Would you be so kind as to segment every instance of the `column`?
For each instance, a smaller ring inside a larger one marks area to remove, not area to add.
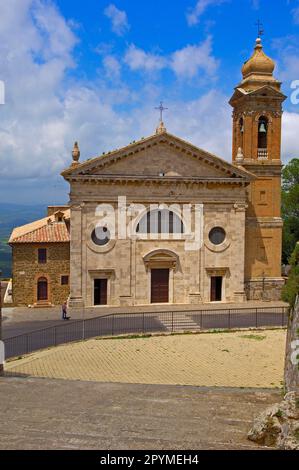
[[[70,290],[69,307],[74,308],[80,308],[84,307],[84,302],[82,294],[82,209],[81,205],[75,205],[71,206],[70,237]]]

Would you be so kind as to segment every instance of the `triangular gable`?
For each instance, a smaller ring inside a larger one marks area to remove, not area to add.
[[[248,181],[254,177],[251,174],[210,153],[203,150],[179,138],[165,132],[136,142],[128,146],[105,155],[97,157],[65,170],[62,174],[67,180],[77,176],[98,175],[116,175],[120,176],[133,175],[154,175],[159,176],[159,172],[162,171],[164,176],[221,178],[240,178]]]
[[[256,96],[279,97],[283,99],[287,98],[283,93],[276,88],[275,88],[270,85],[265,85],[261,87],[253,90],[248,91],[240,87],[235,88],[235,91],[232,97],[229,102],[232,105],[238,100],[248,96]]]
[[[283,93],[276,88],[273,87],[269,85],[265,85],[260,88],[259,88],[247,93],[251,96],[260,96],[258,95],[266,96],[264,95],[271,97],[278,96],[282,98],[287,98]]]

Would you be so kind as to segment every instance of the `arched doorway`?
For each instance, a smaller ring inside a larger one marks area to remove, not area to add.
[[[42,277],[38,279],[37,284],[37,300],[40,301],[47,301],[48,299],[48,282],[47,278],[43,277]]]

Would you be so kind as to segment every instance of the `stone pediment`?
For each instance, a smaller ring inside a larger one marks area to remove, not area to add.
[[[240,86],[236,88],[234,93],[229,103],[230,103],[233,107],[235,102],[245,97],[255,97],[262,98],[260,97],[267,98],[278,98],[284,101],[287,97],[281,92],[276,88],[275,88],[270,85],[264,85],[264,86],[251,90],[246,90]]]
[[[287,98],[282,92],[273,87],[269,85],[266,85],[262,87],[252,91],[252,92],[248,93],[252,96],[265,97],[272,97]]]
[[[139,141],[123,148],[71,167],[63,172],[62,176],[67,180],[78,179],[115,178],[120,179],[139,178],[178,179],[183,180],[193,178],[207,180],[221,180],[240,179],[246,182],[252,179],[253,175],[223,160],[176,137],[165,132]]]

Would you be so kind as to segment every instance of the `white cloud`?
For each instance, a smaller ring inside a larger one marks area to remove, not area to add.
[[[113,79],[119,79],[120,77],[121,69],[121,65],[117,58],[111,55],[104,56],[103,63],[106,73],[107,77]]]
[[[169,110],[167,120],[167,126],[171,132],[187,140],[201,148],[217,155],[231,162],[231,109],[228,103],[228,97],[215,89],[213,89],[198,99],[187,102],[179,102],[169,105]]]
[[[112,31],[118,35],[121,36],[125,34],[129,29],[130,28],[126,12],[118,9],[114,4],[109,4],[104,11],[104,14],[111,20],[112,26]]]
[[[216,72],[219,64],[212,54],[212,38],[208,37],[201,45],[189,45],[184,48],[173,53],[171,60],[171,66],[178,77],[189,78],[194,78],[201,71],[210,76],[214,75]]]
[[[298,136],[299,122],[299,113],[285,111],[283,115],[282,126],[282,159],[284,163],[286,163],[293,158],[299,158]]]
[[[297,6],[293,9],[292,10],[293,19],[295,24],[299,24],[299,9],[298,0],[297,1]]]
[[[133,71],[142,70],[149,72],[155,71],[159,71],[167,66],[167,59],[160,55],[156,54],[148,53],[133,44],[129,46],[124,58],[124,61]]]
[[[189,10],[186,15],[188,24],[189,26],[193,26],[199,23],[201,18],[201,17],[210,6],[215,6],[219,5],[223,3],[228,0],[198,0],[195,6],[195,7],[189,9]]]
[[[75,67],[74,48],[78,40],[58,10],[47,0],[10,0],[0,3],[0,80],[4,80],[6,87],[6,104],[0,106],[0,187],[2,195],[13,200],[14,193],[27,202],[39,200],[43,191],[45,201],[48,193],[45,189],[55,178],[62,185],[62,178],[58,176],[61,170],[71,163],[71,149],[75,140],[79,140],[82,160],[124,145],[133,140],[153,133],[159,117],[154,107],[159,102],[163,89],[159,83],[144,79],[144,85],[140,91],[132,90],[121,81],[121,65],[113,53],[106,50],[103,60],[106,73],[119,80],[113,88],[111,80],[100,79],[93,83],[68,78],[69,67]],[[222,157],[231,160],[231,110],[227,103],[228,97],[215,89],[195,100],[169,99],[166,104],[169,109],[165,116],[166,126],[170,132]],[[202,45],[188,46],[165,57],[158,54],[150,54],[131,46],[130,65],[137,70],[157,71],[166,68],[174,70],[178,76],[191,77],[202,71],[214,75],[216,66],[210,49],[205,58]],[[297,155],[298,114],[287,112],[284,117],[283,157],[287,159]],[[184,59],[191,58],[196,63],[194,70]],[[56,192],[49,188],[49,199]],[[23,197],[20,187],[27,193]],[[176,90],[168,90],[170,96]],[[63,187],[64,200],[67,192]],[[212,46],[208,41],[206,49]]]
[[[284,37],[273,39],[272,44],[273,48],[277,51],[277,67],[276,74],[280,80],[286,83],[287,82],[299,79],[299,37],[295,35],[290,35]]]
[[[64,104],[60,94],[63,90],[63,79],[68,68],[74,66],[72,52],[77,40],[63,18],[51,3],[40,0],[11,0],[0,4],[0,67],[1,79],[5,81],[6,91],[6,104],[0,107],[1,116],[0,127],[0,175],[5,176],[25,177],[36,174],[50,174],[61,166],[61,158],[64,148],[61,128],[59,124],[64,115]]]
[[[129,47],[124,58],[124,62],[134,71],[156,72],[167,68],[171,69],[176,75],[179,78],[185,78],[192,79],[199,75],[200,72],[209,76],[212,76],[216,73],[219,63],[212,54],[212,37],[209,36],[204,42],[198,45],[189,45],[167,56],[163,56],[158,54],[149,53],[135,46],[134,44]]]

